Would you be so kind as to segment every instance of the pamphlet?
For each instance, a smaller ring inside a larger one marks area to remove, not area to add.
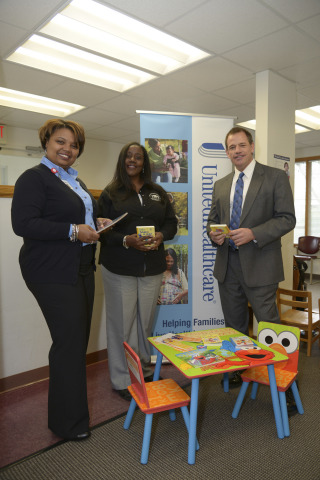
[[[236,349],[237,350],[241,349],[245,347],[251,347],[255,346],[255,344],[253,340],[250,337],[246,336],[240,336],[236,337],[230,337],[230,341],[234,346]]]
[[[97,229],[97,233],[101,233],[101,232],[105,231],[113,226],[118,222],[122,220],[128,213],[129,212],[127,212],[114,219],[112,222],[98,230]]]
[[[217,232],[226,234],[227,237],[229,237],[229,233],[230,231],[227,225],[225,224],[212,224],[211,223],[210,228],[213,232]]]
[[[206,336],[202,338],[203,345],[208,346],[221,346],[222,344],[222,340],[220,336],[216,335],[212,335],[210,336]]]

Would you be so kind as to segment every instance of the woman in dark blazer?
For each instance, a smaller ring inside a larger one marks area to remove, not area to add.
[[[101,237],[100,260],[105,292],[108,360],[108,365],[112,386],[123,399],[130,400],[131,396],[127,389],[131,381],[124,353],[123,342],[126,341],[140,357],[144,376],[147,382],[153,379],[153,371],[150,365],[150,345],[147,339],[151,334],[163,272],[167,269],[163,242],[172,239],[177,231],[177,218],[165,189],[151,180],[151,168],[147,150],[137,142],[129,142],[120,152],[113,180],[103,191],[98,201],[98,211],[101,216],[113,219],[127,212],[127,217],[115,225],[113,229]],[[141,238],[137,233],[137,227],[153,227],[154,233]]]
[[[46,122],[39,130],[40,141],[45,152],[40,164],[24,172],[16,182],[12,205],[12,224],[15,233],[23,238],[23,245],[20,252],[19,259],[22,274],[27,286],[36,298],[48,325],[52,339],[52,344],[49,354],[50,373],[48,407],[48,426],[57,436],[71,440],[81,440],[89,437],[89,415],[87,399],[86,372],[86,353],[89,337],[94,295],[95,248],[99,235],[96,231],[96,202],[81,181],[77,177],[77,171],[71,167],[83,151],[85,140],[84,129],[76,122],[54,119]],[[99,226],[104,222],[100,219]]]

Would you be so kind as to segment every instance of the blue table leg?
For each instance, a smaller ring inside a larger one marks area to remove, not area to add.
[[[228,372],[224,372],[223,375],[223,388],[225,393],[228,393],[229,391],[229,376]]]
[[[163,355],[158,351],[157,354],[157,358],[155,368],[154,370],[153,381],[155,381],[159,380],[160,374],[160,370],[161,368]]]
[[[278,437],[282,439],[283,437],[284,439],[284,431],[282,418],[280,408],[279,398],[277,388],[275,374],[274,369],[274,365],[272,364],[267,366],[268,370],[270,387],[272,399],[275,418]]]
[[[193,378],[192,381],[191,391],[190,412],[190,424],[189,433],[188,456],[188,464],[195,464],[196,440],[197,415],[198,402],[199,382],[199,378]]]

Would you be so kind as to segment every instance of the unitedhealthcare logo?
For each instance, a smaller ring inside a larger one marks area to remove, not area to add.
[[[212,158],[216,158],[227,157],[226,152],[225,154],[225,149],[222,143],[203,143],[198,149],[199,154],[204,157]]]

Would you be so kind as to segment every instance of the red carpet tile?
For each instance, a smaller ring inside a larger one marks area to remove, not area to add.
[[[47,411],[48,379],[0,394],[0,436],[1,440],[0,459],[0,468],[10,464],[59,442],[61,439],[53,434],[47,427]],[[112,389],[108,374],[107,360],[87,366],[88,399],[91,423],[92,427],[126,412],[130,403],[123,399]],[[163,365],[161,369],[161,376],[165,378],[174,378],[182,387],[190,382],[171,365]]]

